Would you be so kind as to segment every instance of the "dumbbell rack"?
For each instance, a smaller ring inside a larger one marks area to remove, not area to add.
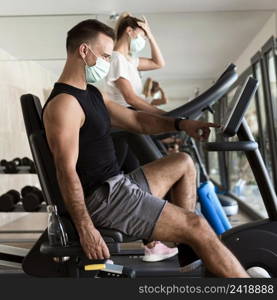
[[[28,166],[17,166],[18,173],[6,173],[4,172],[5,168],[6,167],[0,166],[0,175],[12,175],[33,174],[37,174],[35,173],[31,173],[30,171],[30,167]],[[17,204],[15,209],[11,212],[25,212],[21,204]],[[37,211],[35,212],[46,212],[46,205],[44,204],[42,204],[42,207]],[[0,212],[1,214],[1,210]]]
[[[19,166],[17,167],[18,171],[17,173],[6,173],[4,172],[5,168],[6,167],[0,166],[0,174],[10,175],[23,174],[34,174],[36,173],[31,173],[29,172],[30,168],[29,166]]]
[[[28,229],[28,230],[24,229],[20,229],[16,230],[7,228],[4,227],[10,227],[4,225],[2,229],[0,229],[0,234],[5,236],[5,234],[9,234],[7,235],[14,234],[39,234],[43,232],[43,230]],[[34,175],[37,173],[31,173],[30,171],[30,167],[28,166],[17,166],[18,173],[6,173],[4,172],[5,168],[4,166],[0,166],[0,176],[9,175],[22,175],[24,174],[29,175],[33,174]],[[33,212],[26,212],[23,207],[21,202],[17,203],[14,210],[10,212],[8,212],[0,211],[0,214],[7,213],[25,213],[23,214],[30,213],[46,213],[46,204],[43,203],[41,208],[37,211]],[[25,239],[14,239],[15,242],[20,242],[24,241],[25,242],[29,242],[29,240],[24,238]],[[7,241],[0,236],[0,239],[1,243],[9,242]]]

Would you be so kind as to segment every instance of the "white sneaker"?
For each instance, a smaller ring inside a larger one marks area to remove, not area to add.
[[[254,267],[256,266],[252,267],[248,269],[247,268],[247,272],[251,278],[271,278],[271,277],[267,271],[263,268],[259,267]]]
[[[166,259],[170,258],[174,256],[178,253],[178,249],[176,247],[174,248],[170,248],[158,241],[157,241],[154,247],[150,248],[149,249],[146,245],[144,248],[145,248],[145,254],[142,259],[142,260],[146,262],[155,262],[162,261]]]
[[[107,264],[114,264],[114,262],[110,259],[108,259],[104,262]]]

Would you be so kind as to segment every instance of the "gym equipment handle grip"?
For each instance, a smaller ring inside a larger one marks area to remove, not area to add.
[[[258,145],[256,142],[250,141],[242,141],[238,142],[212,142],[206,143],[204,144],[204,148],[208,151],[256,151],[254,150],[258,149]]]

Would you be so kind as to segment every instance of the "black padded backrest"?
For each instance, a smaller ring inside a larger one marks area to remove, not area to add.
[[[21,103],[22,110],[25,126],[28,138],[29,140],[30,135],[37,131],[43,130],[43,126],[41,118],[42,111],[42,107],[39,98],[31,94],[24,94],[26,95],[22,95],[20,99]]]
[[[42,107],[39,98],[31,94],[27,94],[20,97],[21,104],[23,115],[26,131],[31,150],[36,168],[43,193],[45,199],[48,204],[53,204],[57,205],[58,211],[60,215],[66,214],[66,211],[63,202],[56,176],[56,172],[53,158],[47,142],[46,136],[41,117]]]
[[[161,152],[150,136],[132,133],[122,130],[112,128],[111,133],[114,142],[118,142],[118,144],[122,143],[124,145],[126,141],[129,147],[130,147],[132,151],[139,161],[140,165],[143,165],[163,157]],[[121,167],[123,163],[119,158],[118,162],[120,167]],[[125,149],[121,149],[123,153]]]
[[[162,158],[163,156],[161,152],[155,144],[150,136],[146,135],[132,134],[134,133],[127,132],[126,137],[128,144],[138,159],[141,165],[143,165],[149,163],[158,159]]]

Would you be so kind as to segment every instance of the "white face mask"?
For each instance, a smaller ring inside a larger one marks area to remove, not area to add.
[[[130,52],[134,54],[138,53],[139,52],[144,49],[146,42],[144,38],[139,34],[137,34],[139,35],[135,38],[131,40],[130,45]]]
[[[94,83],[101,80],[102,79],[108,74],[110,66],[110,63],[100,57],[97,57],[94,52],[88,47],[88,48],[95,56],[97,58],[96,61],[95,65],[91,66],[88,66],[84,58],[84,61],[86,65],[85,67],[86,77],[86,81],[89,83]]]

